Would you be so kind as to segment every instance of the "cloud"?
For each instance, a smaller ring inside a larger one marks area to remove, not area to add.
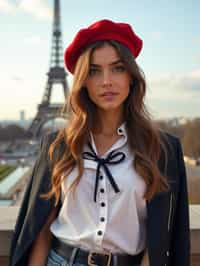
[[[19,0],[14,2],[16,3],[12,3],[7,0],[0,0],[0,12],[7,13],[7,14],[16,13],[24,13],[30,15],[31,15],[35,18],[41,20],[51,20],[53,15],[53,12],[52,7],[49,6],[47,2],[49,1],[45,0]]]
[[[194,99],[199,100],[200,94],[200,70],[196,70],[189,73],[183,74],[182,75],[174,74],[168,75],[159,79],[153,80],[149,82],[150,91],[149,96],[150,98],[155,99],[161,99],[165,98],[168,99],[177,98],[180,100],[189,99],[193,98]]]
[[[200,45],[200,36],[198,35],[199,36],[195,36],[192,41],[194,41],[192,42],[196,45]]]
[[[147,82],[148,87],[147,92],[146,104],[150,112],[153,116],[158,118],[178,116],[193,117],[198,117],[200,112],[200,70],[196,70],[191,72],[180,75],[176,74],[166,74],[158,79]]]
[[[200,80],[200,70],[198,70],[191,72],[190,75],[191,76],[195,78],[199,78]]]
[[[19,76],[13,76],[12,79],[13,80],[17,82],[22,82],[23,80],[24,79]]]
[[[179,80],[179,84],[180,88],[181,88],[189,93],[194,93],[192,92],[197,93],[195,92],[200,93],[200,71],[194,71],[189,74],[184,76]]]
[[[11,4],[8,0],[0,0],[0,12],[9,14],[14,13],[16,9],[15,5]]]
[[[19,9],[24,12],[33,15],[35,18],[40,19],[52,19],[52,8],[47,4],[47,0],[21,0],[18,6]]]

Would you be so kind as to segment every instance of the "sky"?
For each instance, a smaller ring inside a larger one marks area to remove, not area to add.
[[[63,48],[68,46],[79,29],[88,26],[99,19],[109,19],[119,22],[128,22],[143,41],[143,49],[136,60],[145,74],[147,85],[147,93],[145,102],[151,114],[156,118],[186,117],[191,118],[199,117],[200,109],[200,20],[199,12],[200,8],[200,0],[182,0],[144,0],[140,1],[128,0],[83,0],[65,1],[61,0],[61,17]],[[51,42],[52,36],[53,0],[0,0],[0,120],[11,119],[19,119],[19,113],[24,109],[27,119],[33,118],[36,114],[38,104],[41,103],[47,80],[47,75],[50,65]],[[63,94],[60,86],[53,87],[52,102],[63,101]],[[69,74],[67,78],[70,87],[73,77]]]

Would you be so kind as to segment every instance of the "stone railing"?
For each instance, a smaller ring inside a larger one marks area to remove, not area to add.
[[[190,205],[190,225],[191,243],[191,266],[200,266],[200,205]]]
[[[0,207],[0,266],[7,266],[8,264],[8,256],[11,237],[14,226],[19,208],[20,207]],[[200,205],[191,205],[190,208],[190,222],[191,242],[191,266],[200,266]],[[176,266],[180,266],[182,265],[178,265]]]

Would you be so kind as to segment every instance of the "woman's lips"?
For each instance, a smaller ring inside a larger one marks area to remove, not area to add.
[[[101,93],[101,97],[102,97],[107,100],[113,100],[114,99],[117,94],[118,96],[118,93],[112,92],[107,92],[102,94]]]
[[[117,94],[116,92],[106,92],[100,95],[102,95],[102,96],[106,95],[110,95]]]

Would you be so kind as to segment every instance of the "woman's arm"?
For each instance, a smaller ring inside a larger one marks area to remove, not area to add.
[[[55,219],[57,215],[57,208],[54,208],[51,212],[47,220],[47,221],[39,233],[35,240],[33,244],[29,258],[28,266],[45,266],[46,264],[46,260],[49,252],[52,236],[52,234],[50,230],[50,226],[51,224]]]
[[[150,266],[149,261],[148,251],[146,247],[144,255],[141,262],[141,266]]]

